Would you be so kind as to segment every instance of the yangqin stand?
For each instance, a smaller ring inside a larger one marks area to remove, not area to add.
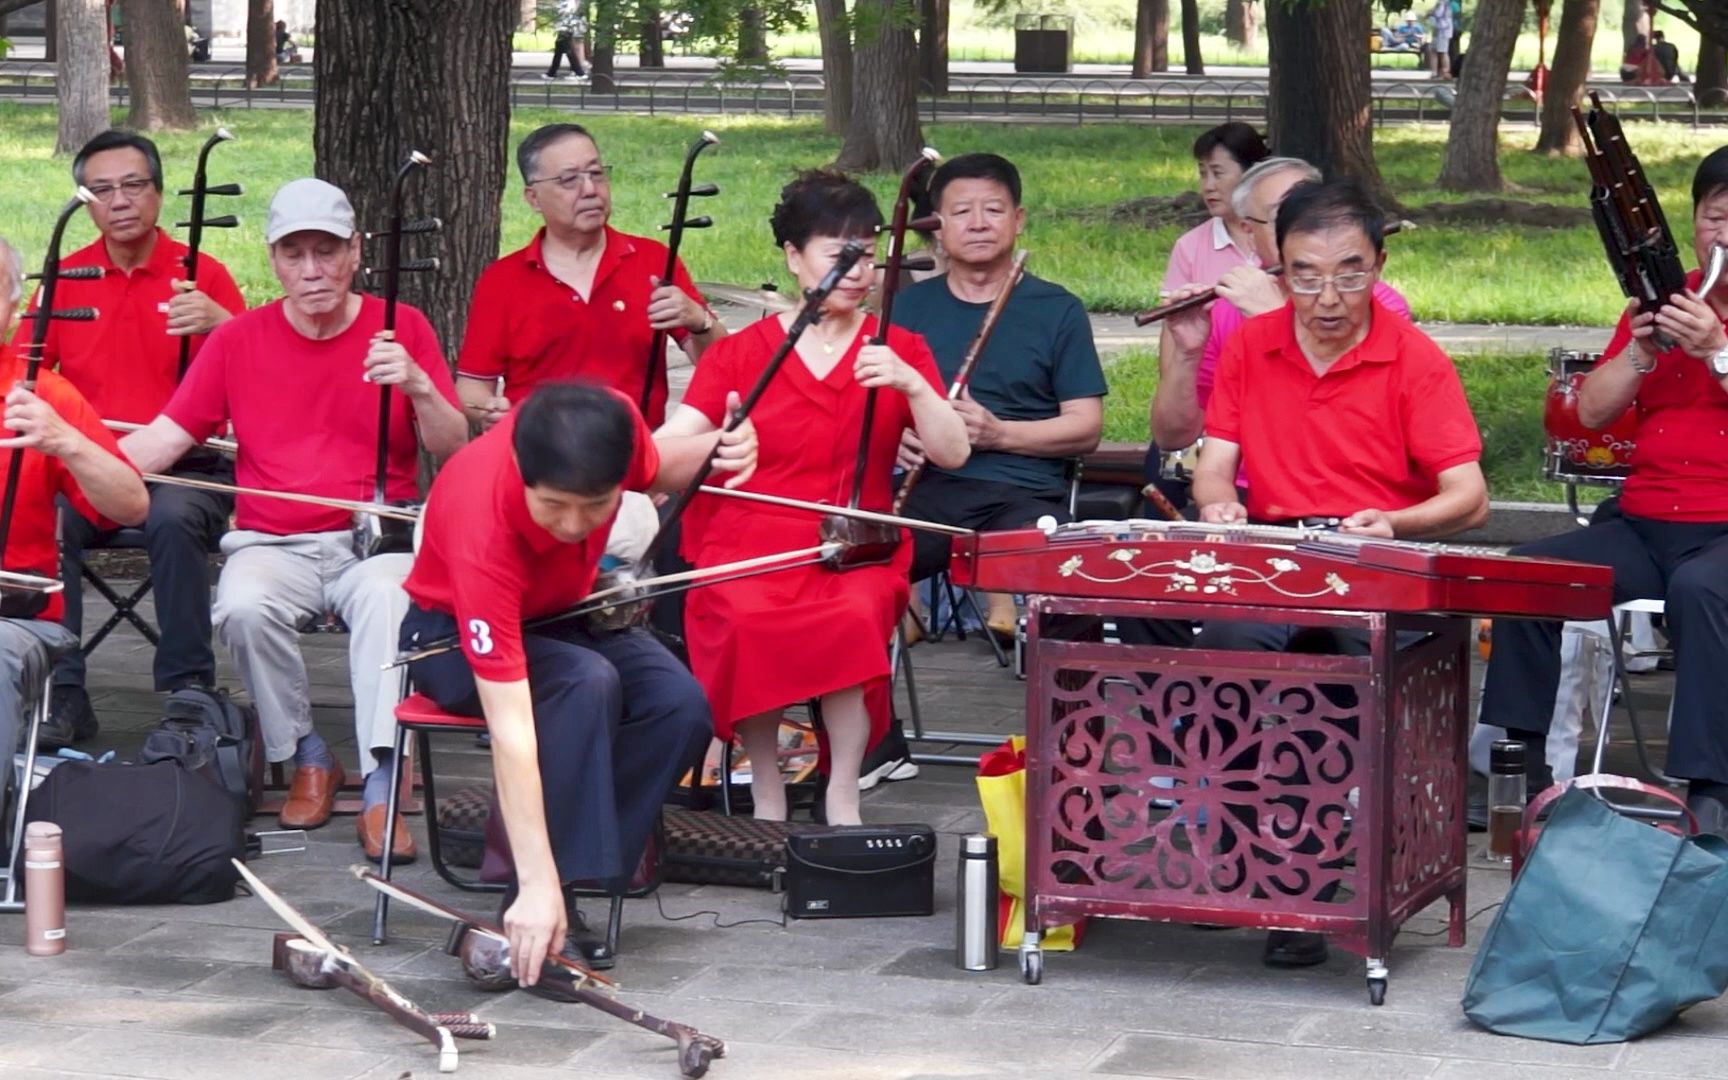
[[[1371,1001],[1384,1001],[1391,943],[1404,921],[1442,897],[1449,903],[1449,945],[1463,945],[1466,877],[1465,796],[1470,616],[1602,618],[1610,607],[1607,568],[1291,529],[1136,521],[979,535],[954,542],[955,584],[1028,595],[1026,934],[1019,959],[1025,982],[1042,981],[1041,931],[1083,915],[1320,932],[1364,960]],[[1056,639],[1051,617],[1106,619],[1238,620],[1362,632],[1366,655],[1211,650]]]

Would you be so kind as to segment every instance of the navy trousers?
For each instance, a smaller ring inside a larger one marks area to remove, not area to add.
[[[686,769],[698,764],[712,736],[712,720],[706,699],[690,672],[647,632],[636,630],[595,635],[579,626],[524,633],[549,840],[562,882],[594,882],[611,891],[622,891],[646,844],[662,803]],[[472,671],[460,650],[416,662],[410,669],[415,686],[448,712],[482,716]],[[406,649],[453,634],[456,622],[448,615],[412,607],[402,625],[401,646]]]
[[[1669,522],[1622,516],[1514,549],[1511,554],[1553,557],[1613,567],[1613,602],[1664,598],[1668,633],[1675,649],[1676,678],[1666,771],[1674,777],[1728,783],[1728,693],[1724,693],[1724,672],[1728,670],[1728,523]],[[1480,723],[1504,727],[1513,738],[1521,734],[1547,734],[1560,675],[1561,622],[1500,619],[1493,623],[1493,646],[1482,697]]]

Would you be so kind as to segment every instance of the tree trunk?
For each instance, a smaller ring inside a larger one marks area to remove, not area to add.
[[[620,13],[620,0],[595,0],[590,25],[592,44],[589,73],[592,87],[599,92],[611,93],[617,88],[615,63]]]
[[[1556,37],[1554,60],[1543,99],[1536,152],[1554,155],[1575,155],[1581,150],[1570,109],[1580,98],[1589,73],[1590,58],[1598,15],[1599,0],[1564,0]]]
[[[645,3],[640,6],[638,64],[640,68],[665,68],[664,49],[660,29],[661,12],[657,3]]]
[[[44,0],[44,61],[52,63],[58,63],[58,0]],[[103,32],[104,42],[106,45],[106,25],[104,11]]]
[[[1700,40],[1700,47],[1695,72],[1694,92],[1700,104],[1707,107],[1721,105],[1728,100],[1728,52],[1721,41],[1704,35]]]
[[[1369,18],[1366,0],[1294,0],[1267,4],[1267,30],[1269,39],[1268,136],[1274,153],[1308,160],[1328,177],[1349,176],[1358,180],[1390,210],[1396,205],[1380,176],[1373,151],[1369,68],[1365,32]]]
[[[848,129],[851,121],[853,82],[853,54],[849,16],[845,7],[845,0],[815,0],[820,43],[825,105],[825,131],[832,135],[844,135]]]
[[[57,66],[58,130],[55,154],[74,154],[91,138],[110,127],[108,106],[109,88],[109,69],[104,0],[57,0],[57,21],[46,29],[52,33],[56,43]]]
[[[1504,186],[1498,164],[1498,128],[1503,94],[1514,48],[1521,28],[1526,0],[1480,0],[1475,14],[1469,64],[1460,77],[1441,171],[1437,183],[1442,189],[1460,191],[1500,191]]]
[[[1136,17],[1134,29],[1134,43],[1131,67],[1131,79],[1144,79],[1157,70],[1154,64],[1155,43],[1154,38],[1154,6],[1160,0],[1138,0],[1136,7]]]
[[[1259,26],[1259,14],[1255,6],[1255,0],[1226,0],[1225,13],[1225,35],[1227,40],[1238,49],[1251,49],[1257,45]]]
[[[765,63],[769,59],[767,47],[766,32],[761,8],[754,6],[746,6],[739,10],[739,33],[736,57],[739,61],[753,63]]]
[[[949,61],[948,38],[950,6],[949,0],[921,0],[919,40],[921,86],[934,94],[946,94],[949,88],[948,65]]]
[[[130,104],[126,126],[138,131],[189,130],[196,125],[197,116],[190,99],[188,49],[184,28],[184,12],[180,0],[121,0],[125,33],[126,70]]]
[[[1649,17],[1641,0],[1624,0],[1621,27],[1623,41],[1622,54],[1632,49],[1637,36],[1644,35],[1648,44],[1650,26]]]
[[[279,79],[276,55],[274,0],[249,0],[246,41],[246,85],[255,88],[275,84]]]
[[[497,257],[500,239],[500,207],[506,174],[512,32],[520,10],[515,0],[319,0],[315,16],[315,158],[317,175],[343,188],[355,206],[362,229],[378,230],[386,225],[390,182],[411,149],[430,155],[433,165],[410,184],[404,206],[408,218],[439,217],[444,228],[432,237],[410,241],[410,251],[435,252],[442,262],[439,272],[405,275],[402,297],[427,315],[449,355],[459,346],[473,285],[482,269]],[[368,250],[369,263],[381,255],[375,246]]]
[[[1182,33],[1185,70],[1189,75],[1204,75],[1205,70],[1200,48],[1200,36],[1198,0],[1180,0],[1182,19]]]
[[[847,171],[899,171],[911,163],[924,147],[917,110],[917,47],[913,29],[895,14],[895,0],[857,0],[854,10],[866,30],[855,45],[852,119],[835,166]]]

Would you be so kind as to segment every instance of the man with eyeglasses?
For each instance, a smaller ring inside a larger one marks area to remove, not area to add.
[[[693,361],[727,331],[704,303],[681,262],[671,283],[660,282],[668,249],[656,240],[621,233],[610,226],[612,178],[589,131],[577,124],[555,122],[530,133],[516,150],[527,202],[543,220],[543,226],[524,248],[502,257],[483,272],[475,288],[457,368],[457,387],[467,414],[488,428],[545,381],[583,379],[605,385],[639,403],[650,377],[648,354],[654,331],[666,331]],[[663,423],[668,393],[664,362],[657,358],[645,418],[652,428]]]
[[[1279,263],[1274,221],[1283,199],[1296,184],[1321,181],[1320,171],[1301,159],[1274,156],[1257,163],[1244,174],[1231,195],[1235,211],[1249,231],[1260,265],[1233,267],[1216,282],[1217,302],[1171,316],[1165,321],[1170,352],[1159,357],[1160,377],[1151,405],[1150,428],[1156,445],[1167,448],[1189,447],[1198,439],[1225,343],[1252,317],[1284,307],[1287,301],[1286,285],[1265,270]],[[1371,290],[1376,301],[1402,317],[1409,318],[1409,305],[1394,288],[1376,277]],[[1175,301],[1204,289],[1197,285],[1173,293]]]
[[[190,336],[190,357],[198,356],[207,334],[246,306],[227,268],[206,253],[200,253],[196,289],[185,282],[187,247],[157,225],[163,201],[163,169],[156,145],[141,135],[111,129],[92,138],[73,159],[72,176],[97,198],[87,209],[100,234],[96,241],[62,259],[62,269],[97,267],[100,277],[62,279],[56,293],[57,306],[97,308],[97,321],[51,321],[44,351],[45,362],[73,384],[105,420],[142,424],[152,420],[167,402],[178,383],[180,342]],[[232,501],[222,493],[152,485],[150,511],[144,530],[161,639],[152,664],[157,691],[215,686],[208,551],[225,529]],[[65,653],[55,667],[51,718],[42,737],[51,745],[92,737],[99,727],[85,687],[85,656],[76,648]],[[66,628],[81,637],[83,616],[80,564],[84,550],[107,532],[77,513],[62,513]],[[169,465],[175,474],[222,481],[232,480],[232,467],[216,453],[195,449]]]
[[[231,421],[239,447],[235,470],[243,487],[349,499],[368,499],[374,491],[380,387],[391,387],[385,498],[395,502],[417,499],[420,449],[441,460],[465,444],[467,429],[439,343],[422,313],[399,304],[394,334],[383,331],[383,300],[352,291],[362,246],[351,204],[341,190],[319,179],[299,179],[282,186],[271,202],[265,228],[270,264],[283,290],[283,299],[240,315],[218,329],[160,416],[120,441],[123,452],[144,471],[156,471]],[[329,820],[345,770],[312,725],[309,681],[297,629],[304,622],[334,612],[349,629],[348,657],[363,789],[357,836],[368,858],[381,858],[399,679],[381,668],[394,657],[397,631],[409,605],[402,584],[413,563],[410,553],[383,553],[362,559],[354,548],[349,511],[244,494],[237,498],[236,528],[221,540],[227,560],[215,597],[214,623],[258,709],[268,761],[296,763],[292,785],[279,819],[284,828],[316,828]],[[398,821],[393,860],[414,858],[413,840]]]
[[[1297,184],[1283,197],[1275,217],[1276,254],[1290,299],[1276,310],[1253,318],[1225,345],[1206,412],[1205,432],[1192,492],[1203,522],[1223,525],[1246,522],[1319,526],[1362,537],[1421,539],[1445,537],[1481,523],[1489,513],[1480,438],[1453,362],[1419,329],[1375,298],[1373,289],[1385,260],[1381,239],[1385,219],[1373,200],[1353,181]],[[1361,631],[1209,619],[1195,642],[1202,649],[1281,651],[1361,655],[1369,650]],[[1294,967],[1322,963],[1328,954],[1324,935],[1274,930],[1267,939],[1263,960],[1271,966]],[[1341,728],[1353,726],[1357,700],[1348,687],[1325,688]],[[1313,764],[1277,765],[1286,783],[1305,785]],[[1317,854],[1322,839],[1312,835],[1297,842],[1298,853]],[[1315,895],[1322,903],[1333,899],[1336,887],[1328,884]],[[1290,732],[1291,742],[1308,742],[1310,732]],[[1238,492],[1239,469],[1246,482],[1244,496]]]

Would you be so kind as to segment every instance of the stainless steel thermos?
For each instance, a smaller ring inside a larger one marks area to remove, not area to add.
[[[957,897],[956,965],[963,970],[982,971],[996,969],[998,962],[998,895],[999,891],[998,848],[996,837],[988,832],[963,836],[960,848]]]

